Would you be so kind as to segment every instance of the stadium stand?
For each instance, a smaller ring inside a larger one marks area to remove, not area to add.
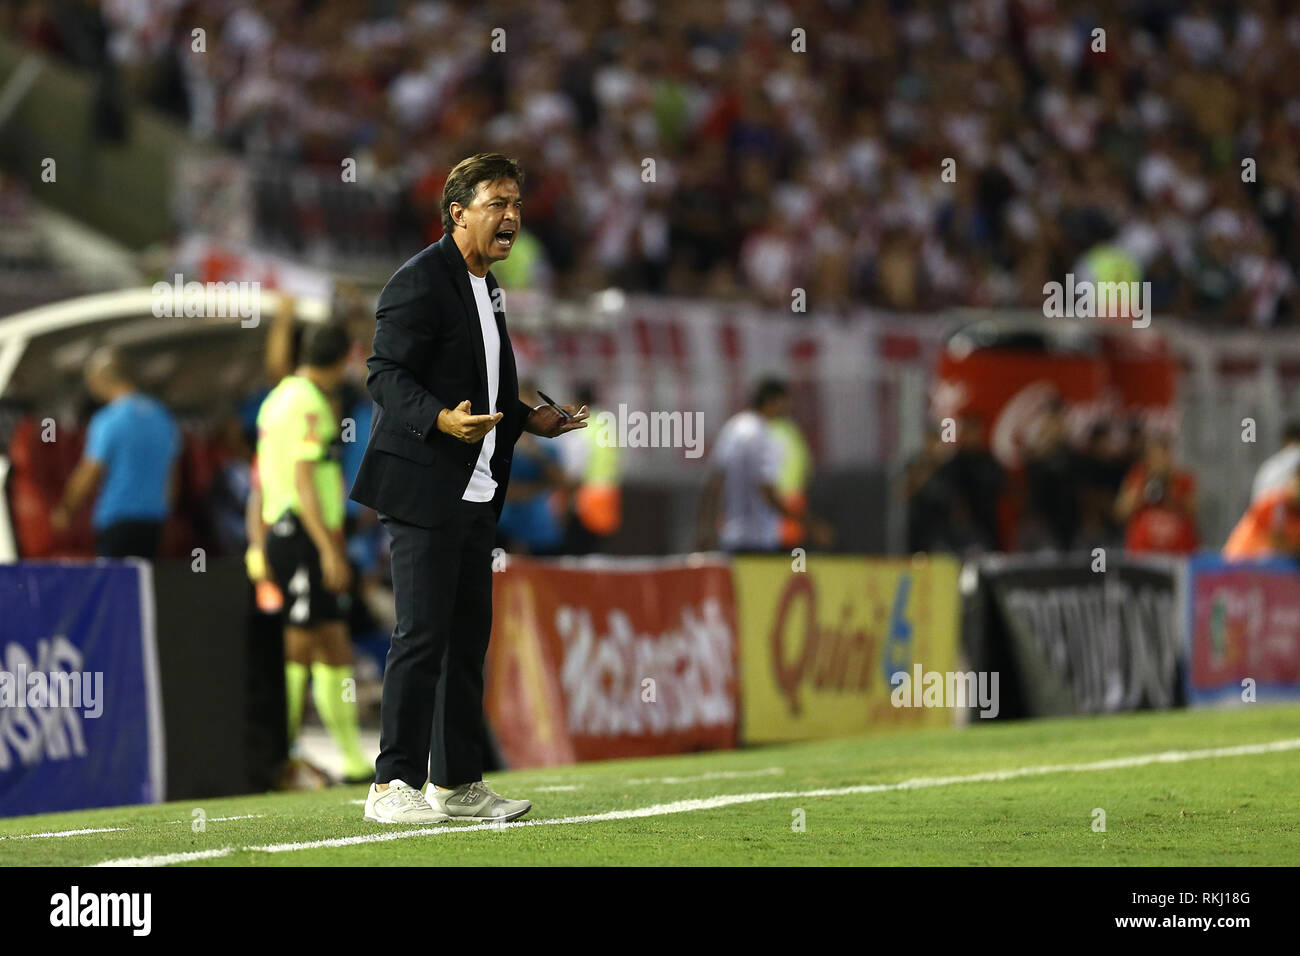
[[[561,293],[615,285],[661,293],[787,302],[792,287],[806,288],[819,309],[865,302],[897,310],[1041,304],[1043,283],[1068,271],[1119,265],[1151,281],[1156,308],[1227,325],[1271,326],[1296,322],[1300,211],[1297,77],[1287,66],[1300,44],[1300,15],[1287,2],[1140,3],[1131,29],[1106,31],[1098,6],[1081,0],[966,0],[954,3],[697,4],[686,0],[589,6],[554,2],[492,8],[441,3],[145,2],[92,5],[50,0],[6,6],[3,26],[32,45],[99,72],[103,112],[125,91],[181,118],[196,138],[236,150],[250,161],[258,238],[269,246],[339,261],[363,253],[379,259],[438,238],[437,199],[448,164],[486,139],[533,170],[527,222]],[[339,164],[353,157],[363,189],[339,189]],[[206,57],[189,57],[194,23],[207,32]],[[805,57],[782,56],[795,27],[804,31]],[[656,189],[640,189],[645,159],[654,159]],[[955,160],[954,190],[934,175],[948,159]],[[489,43],[498,27],[511,57],[500,58]]]

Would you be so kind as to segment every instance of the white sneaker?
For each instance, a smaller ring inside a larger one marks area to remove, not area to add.
[[[435,824],[450,821],[449,815],[431,806],[421,791],[398,779],[390,781],[388,789],[380,793],[372,782],[366,801],[364,816],[366,820],[382,823],[409,824]]]
[[[532,808],[529,800],[514,800],[503,797],[492,790],[481,780],[446,791],[440,790],[431,782],[425,787],[425,796],[428,803],[459,820],[479,819],[503,822],[513,820],[527,813]]]

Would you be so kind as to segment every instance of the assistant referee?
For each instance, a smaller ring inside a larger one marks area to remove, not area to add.
[[[285,596],[285,671],[291,749],[299,732],[309,669],[315,707],[343,756],[345,781],[369,779],[372,767],[362,754],[345,599],[350,579],[343,530],[346,499],[342,473],[340,427],[330,399],[343,383],[350,343],[342,327],[327,325],[310,329],[304,339],[302,364],[271,391],[258,413],[258,470],[263,497],[262,520],[270,527],[265,539],[265,562]]]

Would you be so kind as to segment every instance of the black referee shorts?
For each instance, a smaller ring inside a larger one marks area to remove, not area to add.
[[[284,611],[286,623],[292,626],[308,628],[320,623],[348,619],[340,604],[339,597],[324,586],[319,552],[295,513],[287,510],[271,527],[264,548],[266,562],[284,597]]]

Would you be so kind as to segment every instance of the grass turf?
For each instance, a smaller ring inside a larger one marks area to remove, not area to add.
[[[399,839],[274,852],[243,849],[409,831],[362,820],[363,786],[0,819],[0,865],[82,865],[109,860],[232,849],[220,857],[187,861],[191,865],[749,865],[1300,865],[1300,750],[1100,770],[1062,771],[1003,780],[838,796],[792,796],[641,818],[457,832],[462,823]],[[523,821],[553,819],[733,794],[803,791],[1096,761],[1176,750],[1197,750],[1300,738],[1300,706],[1233,708],[1008,723],[502,773],[488,779],[501,793],[532,798],[535,807]],[[119,831],[15,840],[20,834],[112,827]],[[207,815],[206,830],[195,833],[191,825],[196,807]],[[1105,810],[1106,832],[1093,831],[1094,809]],[[804,830],[795,830],[796,812],[802,811]]]

